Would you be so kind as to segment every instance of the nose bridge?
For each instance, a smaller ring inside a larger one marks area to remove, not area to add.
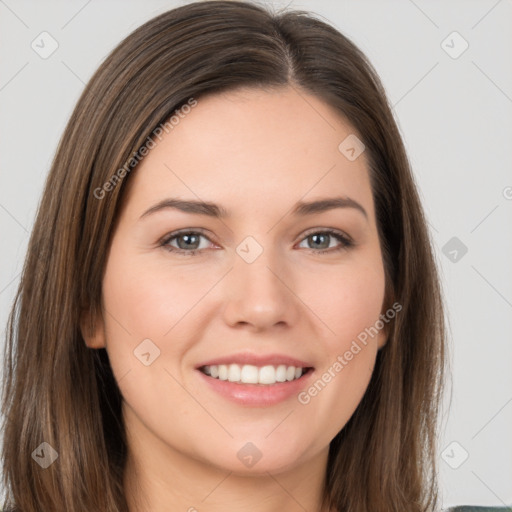
[[[293,313],[297,305],[293,294],[289,288],[291,284],[286,282],[291,279],[291,273],[281,271],[285,268],[278,257],[276,248],[262,247],[260,244],[259,255],[254,240],[246,240],[238,246],[234,265],[229,280],[229,303],[226,308],[226,320],[231,324],[240,322],[251,324],[259,328],[268,327],[281,322],[289,323],[294,321],[295,316]]]
[[[278,261],[275,248],[265,248],[261,254],[257,256],[255,260],[250,262],[242,257],[238,256],[234,269],[236,277],[242,284],[243,288],[254,293],[267,295],[269,294],[273,295],[283,293],[284,286],[280,274],[279,270],[282,266]]]

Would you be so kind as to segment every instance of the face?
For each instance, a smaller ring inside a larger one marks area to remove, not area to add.
[[[323,453],[354,412],[368,386],[377,352],[387,339],[378,316],[384,313],[384,271],[365,152],[351,160],[337,146],[355,130],[318,98],[286,88],[274,93],[247,89],[199,99],[197,105],[154,146],[131,176],[111,243],[103,283],[103,314],[96,332],[85,339],[90,348],[106,347],[123,399],[123,412],[128,433],[146,440],[145,450],[172,458],[175,454],[226,470],[257,473],[283,471]],[[210,203],[210,207],[181,206],[172,200]],[[199,368],[210,363],[226,363],[210,365],[210,377]],[[326,203],[318,202],[340,198],[345,201]],[[231,382],[241,377],[253,383]]]

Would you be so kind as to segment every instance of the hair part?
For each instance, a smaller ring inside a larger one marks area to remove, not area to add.
[[[368,389],[350,420],[331,442],[322,505],[349,512],[435,511],[437,503],[436,460],[436,422],[443,384],[445,357],[445,326],[439,281],[424,213],[400,134],[381,82],[365,55],[346,37],[313,14],[301,11],[274,12],[252,3],[236,1],[193,2],[161,14],[135,30],[112,51],[87,84],[71,116],[56,151],[31,236],[20,283],[8,322],[2,408],[4,415],[3,463],[4,483],[8,493],[3,507],[28,512],[53,510],[122,512],[128,510],[123,483],[128,446],[121,413],[122,399],[105,350],[86,347],[81,328],[95,330],[95,318],[102,314],[102,282],[109,246],[126,184],[136,164],[99,199],[94,195],[138,152],[153,132],[190,100],[247,87],[271,90],[287,87],[317,96],[348,121],[365,145],[386,278],[386,305],[396,300],[403,308],[390,327],[388,342],[379,352]],[[48,442],[59,454],[58,461],[43,471],[30,456],[42,442]]]

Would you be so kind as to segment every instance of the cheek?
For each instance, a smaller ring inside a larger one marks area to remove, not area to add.
[[[377,261],[366,264],[361,263],[340,267],[335,273],[331,269],[324,279],[306,280],[303,285],[305,292],[303,296],[310,297],[304,300],[327,328],[325,339],[329,344],[329,349],[338,351],[351,345],[351,341],[368,328],[374,325],[378,319],[383,306],[385,283],[384,271],[381,262]]]
[[[190,301],[183,297],[183,292],[195,297],[190,287],[180,287],[180,277],[173,278],[173,287],[168,286],[170,280],[166,275],[164,269],[156,269],[153,263],[141,255],[131,253],[114,239],[111,248],[102,285],[103,294],[106,346],[112,369],[121,387],[126,386],[128,381],[137,381],[140,386],[136,393],[143,389],[148,389],[149,383],[161,370],[164,359],[184,349],[175,338],[171,344],[165,342],[180,329],[171,330],[191,308]],[[151,365],[145,366],[143,354],[149,353]],[[123,378],[130,373],[128,380]]]
[[[375,329],[383,305],[385,281],[383,269],[379,264],[365,265],[354,265],[344,271],[330,274],[330,279],[325,286],[317,288],[315,293],[311,287],[310,297],[314,299],[314,311],[329,328],[323,338],[324,357],[317,379],[299,397],[299,402],[311,411],[311,416],[317,418],[317,428],[327,428],[326,434],[332,438],[347,423],[361,401],[370,381],[377,352],[377,341],[382,332]],[[328,426],[320,424],[322,418],[330,417]]]
[[[105,305],[119,323],[135,338],[150,338],[161,339],[167,333],[191,310],[208,288],[207,283],[201,284],[191,273],[179,268],[171,269],[160,261],[155,262],[143,255],[122,256],[114,248],[109,259],[103,285],[103,293]]]

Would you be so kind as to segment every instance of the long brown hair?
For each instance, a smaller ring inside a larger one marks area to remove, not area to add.
[[[162,14],[139,27],[112,51],[85,87],[60,141],[47,181],[31,237],[21,280],[8,323],[2,407],[4,415],[3,470],[7,495],[4,506],[25,512],[127,511],[122,479],[128,449],[121,413],[121,396],[104,349],[90,349],[85,345],[80,325],[83,311],[92,311],[91,319],[101,310],[102,279],[108,247],[125,186],[138,161],[133,158],[159,125],[194,98],[244,87],[269,89],[289,86],[322,99],[351,124],[365,143],[386,276],[386,301],[403,306],[391,327],[387,344],[379,352],[368,390],[351,418],[330,444],[323,504],[344,512],[435,511],[438,502],[436,458],[437,417],[445,375],[445,326],[440,285],[426,221],[401,137],[379,78],[362,52],[344,35],[311,13],[285,10],[276,13],[253,3],[234,1],[192,2]],[[35,462],[34,452],[48,449],[47,442],[58,454],[58,460],[45,469]]]

